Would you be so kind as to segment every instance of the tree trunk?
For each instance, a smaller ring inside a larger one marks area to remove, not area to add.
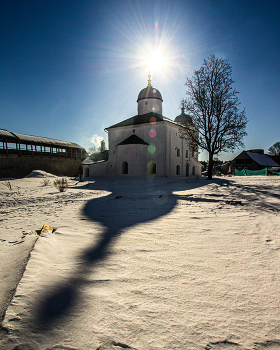
[[[213,154],[209,152],[209,157],[208,172],[208,180],[212,180],[213,170]]]

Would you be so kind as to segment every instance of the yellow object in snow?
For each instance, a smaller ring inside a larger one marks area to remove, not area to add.
[[[41,230],[40,234],[45,233],[52,233],[53,232],[53,228],[52,228],[49,226],[45,224],[44,224]]]

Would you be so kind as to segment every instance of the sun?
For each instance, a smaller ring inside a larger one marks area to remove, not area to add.
[[[152,72],[156,70],[161,70],[164,66],[164,58],[162,50],[158,48],[154,49],[153,48],[148,56],[147,63],[147,64],[150,71]]]

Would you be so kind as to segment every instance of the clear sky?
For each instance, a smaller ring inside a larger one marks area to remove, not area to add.
[[[233,69],[234,88],[240,92],[241,109],[246,108],[246,115],[249,121],[247,127],[248,136],[244,139],[245,149],[262,148],[266,151],[271,145],[280,140],[280,78],[279,70],[280,54],[280,0],[172,0],[166,1],[126,0],[0,0],[0,128],[15,132],[75,142],[88,150],[99,138],[104,139],[108,148],[107,135],[103,129],[137,114],[137,95],[147,84],[148,69],[147,59],[153,49],[160,49],[162,53],[162,66],[158,63],[152,71],[152,85],[160,91],[163,97],[163,115],[174,120],[179,113],[180,100],[185,97],[185,78],[193,76],[193,71],[201,66],[204,58],[211,54],[228,59]],[[229,153],[219,157],[224,160],[233,158],[233,154]],[[205,161],[206,155],[202,154],[200,159]]]

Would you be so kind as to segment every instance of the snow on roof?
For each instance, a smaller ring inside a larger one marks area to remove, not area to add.
[[[256,153],[250,152],[246,152],[247,155],[252,159],[259,164],[259,165],[268,167],[279,166],[277,163],[268,156],[263,154]]]

